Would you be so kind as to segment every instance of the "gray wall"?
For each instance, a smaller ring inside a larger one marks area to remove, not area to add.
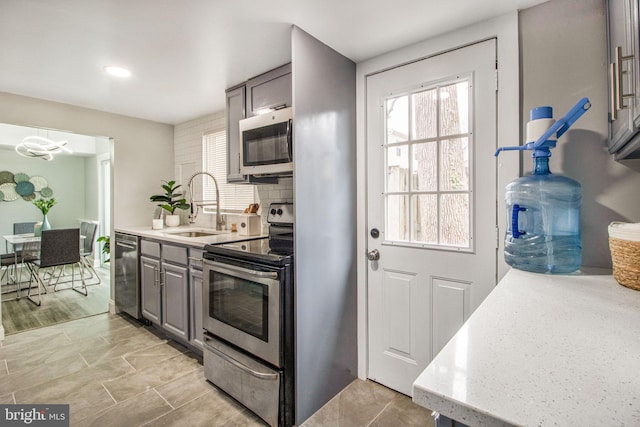
[[[296,364],[296,420],[299,425],[357,376],[356,259],[356,186],[355,64],[295,26],[292,32],[292,65],[294,121],[294,156],[295,168],[293,180],[296,222],[295,234]]]
[[[522,126],[529,120],[529,109],[542,105],[552,105],[556,119],[560,117],[583,96],[590,97],[592,107],[559,142],[550,161],[551,172],[566,175],[580,182],[583,188],[583,202],[581,222],[584,266],[611,267],[607,230],[608,223],[614,220],[640,222],[640,201],[637,194],[640,184],[640,161],[615,162],[606,149],[608,123],[606,21],[604,0],[553,0],[520,12]],[[530,172],[532,164],[530,156],[525,154],[523,160],[524,173]],[[512,155],[504,152],[502,156]]]
[[[59,103],[0,92],[0,122],[19,125],[39,127],[68,131],[87,135],[112,137],[114,141],[113,174],[113,223],[115,227],[120,226],[149,225],[151,221],[155,207],[149,200],[149,196],[158,192],[162,180],[167,180],[173,177],[173,126]]]

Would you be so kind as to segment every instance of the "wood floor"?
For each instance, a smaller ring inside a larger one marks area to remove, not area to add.
[[[57,288],[64,289],[54,293],[51,286],[48,293],[42,295],[42,306],[37,306],[25,298],[7,301],[6,299],[15,298],[15,293],[2,294],[2,322],[4,326],[6,335],[37,328],[53,325],[60,323],[83,318],[107,312],[110,296],[109,273],[107,269],[98,268],[97,271],[101,278],[102,284],[89,286],[87,297],[68,288],[68,284],[61,285]],[[3,285],[3,292],[7,291],[10,287]],[[94,279],[86,283],[95,283]]]

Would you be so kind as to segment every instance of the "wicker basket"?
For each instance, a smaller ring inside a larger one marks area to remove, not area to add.
[[[626,287],[636,290],[640,290],[640,241],[624,240],[610,237],[609,242],[613,265],[613,275],[618,283]]]

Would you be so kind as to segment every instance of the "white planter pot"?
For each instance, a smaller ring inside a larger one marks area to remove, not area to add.
[[[168,228],[169,227],[179,226],[180,222],[180,216],[178,215],[166,215],[165,218],[165,224]]]

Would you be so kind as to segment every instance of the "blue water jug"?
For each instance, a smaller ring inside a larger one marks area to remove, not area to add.
[[[534,168],[532,174],[518,179],[510,183],[506,189],[507,227],[504,252],[505,260],[512,267],[527,271],[542,273],[572,273],[581,267],[581,236],[580,227],[581,185],[576,181],[565,176],[551,174],[549,167],[550,150],[555,147],[556,141],[591,105],[587,98],[583,98],[566,116],[556,122],[552,118],[552,107],[538,107],[531,110],[531,120],[527,125],[527,143],[523,146],[502,148],[497,151],[516,149],[533,151]],[[550,139],[556,133],[556,139]]]

